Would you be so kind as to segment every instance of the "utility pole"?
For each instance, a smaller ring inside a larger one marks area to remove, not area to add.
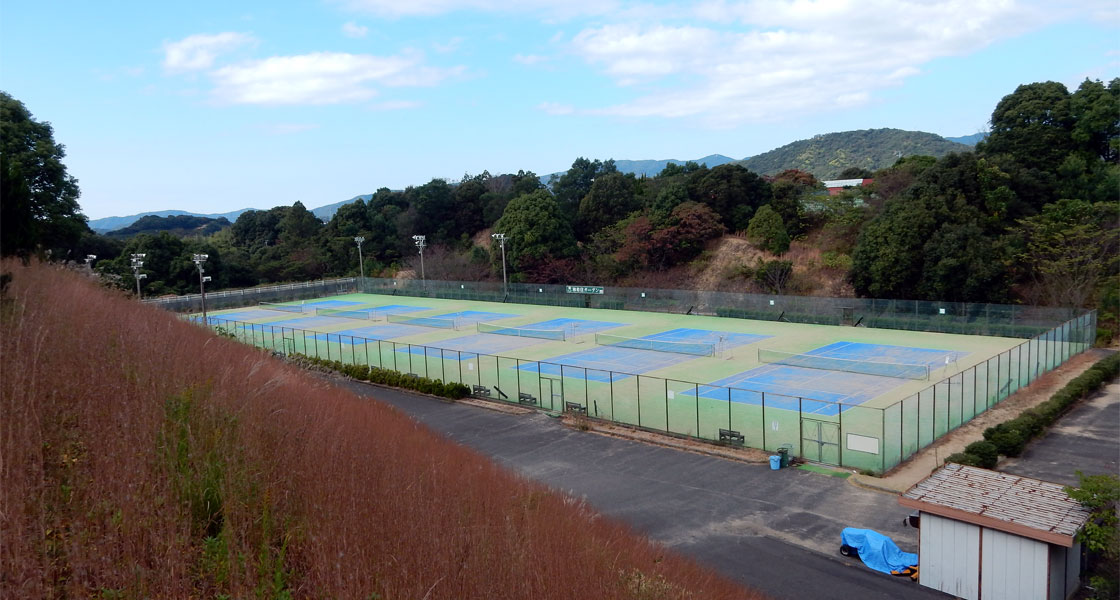
[[[508,283],[506,271],[506,262],[505,247],[506,235],[503,233],[494,233],[491,238],[498,240],[500,245],[502,257],[503,271],[503,290],[504,298],[508,298]]]
[[[203,264],[208,258],[208,254],[194,254],[193,259],[198,269],[199,274],[201,301],[204,325],[209,325],[207,315],[205,296],[205,290],[204,283],[212,279],[208,276],[204,276],[204,271]]]
[[[424,269],[423,251],[426,245],[426,236],[422,235],[414,235],[412,238],[417,248],[418,248],[421,261],[421,267],[422,283],[426,288],[426,279]]]
[[[134,273],[134,278],[136,282],[137,290],[137,296],[138,300],[142,300],[141,291],[141,280],[147,277],[147,274],[143,274],[139,272],[140,268],[144,265],[143,260],[146,256],[146,254],[141,253],[139,254],[131,254],[131,267]]]
[[[366,239],[362,236],[357,236],[353,238],[356,243],[358,248],[360,267],[361,278],[364,280],[364,265],[362,257],[362,253],[361,248],[362,244]]]

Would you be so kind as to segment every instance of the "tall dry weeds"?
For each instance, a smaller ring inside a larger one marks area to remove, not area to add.
[[[15,275],[0,308],[0,597],[204,597],[457,598],[751,598],[754,594],[607,521],[587,507],[515,475],[467,449],[451,443],[386,406],[362,400],[264,354],[103,290],[53,267],[5,262],[2,269]]]

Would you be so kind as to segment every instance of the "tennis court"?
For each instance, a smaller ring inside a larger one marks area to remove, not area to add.
[[[494,302],[455,298],[349,293],[274,309],[255,306],[212,312],[210,323],[233,331],[246,342],[277,350],[385,368],[489,390],[492,398],[527,403],[554,411],[576,408],[592,416],[642,428],[716,441],[722,428],[743,433],[747,445],[771,450],[787,444],[795,455],[856,468],[884,470],[983,411],[1084,348],[1093,315],[1085,314],[1031,339],[751,320],[740,318]]]

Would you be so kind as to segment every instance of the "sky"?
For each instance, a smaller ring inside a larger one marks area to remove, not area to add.
[[[577,159],[693,159],[717,153],[740,159],[822,133],[888,127],[959,137],[983,131],[997,102],[1021,84],[1053,79],[1073,90],[1087,78],[1107,81],[1120,75],[1120,2],[1109,0],[1026,1],[1022,0],[713,0],[697,2],[625,2],[610,0],[382,0],[130,2],[7,1],[0,3],[0,89],[24,103],[36,119],[53,124],[55,141],[66,146],[68,171],[79,180],[82,212],[92,219],[174,209],[210,213],[302,203],[311,209],[384,188],[401,189],[439,178],[455,181],[468,174],[564,171]]]

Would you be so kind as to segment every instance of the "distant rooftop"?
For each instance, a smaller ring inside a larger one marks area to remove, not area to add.
[[[870,182],[871,179],[856,178],[858,179],[828,180],[822,182],[825,187],[829,188],[858,187],[863,185],[865,181]]]
[[[938,515],[1066,547],[1072,547],[1073,537],[1089,518],[1090,511],[1068,496],[1059,484],[952,463],[947,463],[925,480],[914,485],[898,499],[901,505]]]

